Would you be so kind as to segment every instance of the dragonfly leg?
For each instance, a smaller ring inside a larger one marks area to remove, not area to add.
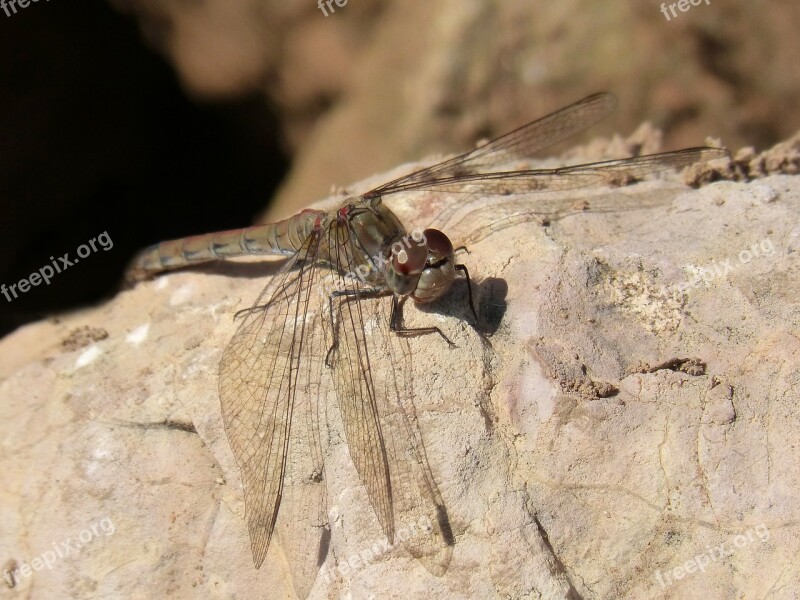
[[[481,338],[482,342],[487,345],[492,346],[486,334],[480,330],[479,319],[474,305],[471,282],[468,271],[466,266],[462,264],[456,264],[454,268],[458,271],[463,272],[464,276],[467,281],[468,299],[471,311],[475,320],[474,328]]]
[[[467,282],[468,298],[470,309],[472,313],[475,320],[476,328],[478,325],[478,318],[476,310],[474,306],[471,281],[469,274],[466,266],[462,264],[457,264],[453,267],[458,271],[463,272],[465,278]]]
[[[259,311],[264,309],[269,305],[259,305],[239,310],[235,313],[233,319],[236,320],[242,315]]]
[[[325,360],[325,365],[330,368],[332,365],[330,361],[331,356],[338,346],[339,339],[338,336],[338,323],[335,319],[334,302],[334,298],[344,297],[345,301],[353,300],[357,301],[363,298],[377,298],[386,295],[386,290],[381,288],[366,288],[362,289],[338,290],[331,293],[329,297],[330,311],[331,328],[333,340],[331,345],[327,352]]]
[[[407,297],[403,296],[393,295],[392,312],[391,311],[390,327],[391,331],[402,336],[412,336],[429,334],[433,333],[437,333],[452,347],[456,346],[438,327],[406,328],[402,325],[402,308]]]

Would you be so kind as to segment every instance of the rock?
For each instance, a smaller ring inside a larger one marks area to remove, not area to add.
[[[293,155],[292,169],[268,214],[270,219],[290,215],[338,185],[435,152],[458,151],[482,135],[493,137],[597,90],[608,89],[619,95],[621,109],[606,130],[628,131],[647,117],[667,130],[669,147],[689,146],[713,131],[731,145],[752,144],[764,148],[800,128],[796,107],[800,83],[796,27],[800,14],[794,0],[773,0],[767,14],[757,2],[728,0],[724,8],[707,2],[675,17],[661,12],[660,3],[607,4],[600,8],[592,0],[542,4],[521,0],[444,0],[434,4],[349,0],[331,13],[312,2],[299,4],[280,0],[208,0],[197,5],[178,0],[129,0],[112,4],[137,18],[147,39],[170,61],[186,87],[198,96],[225,97],[257,92],[276,109]]]
[[[428,460],[446,506],[455,540],[449,569],[441,578],[432,575],[400,545],[389,548],[350,459],[334,395],[329,392],[322,425],[331,545],[316,578],[316,547],[289,560],[293,532],[311,527],[290,505],[260,571],[253,568],[239,475],[223,429],[217,393],[218,362],[235,329],[234,312],[250,306],[279,263],[231,263],[164,275],[124,291],[109,303],[28,326],[0,341],[0,394],[4,401],[0,535],[7,596],[57,597],[152,597],[285,598],[308,592],[310,598],[534,598],[753,597],[800,587],[794,558],[800,545],[798,533],[797,397],[800,350],[798,326],[800,179],[774,173],[755,182],[719,181],[691,190],[674,175],[611,190],[580,190],[568,196],[575,209],[561,219],[529,219],[481,238],[469,234],[500,212],[508,197],[470,198],[420,193],[385,200],[408,227],[427,226],[448,202],[465,202],[443,226],[455,243],[472,238],[459,257],[472,274],[481,329],[492,334],[488,345],[472,324],[463,280],[436,305],[405,308],[407,326],[437,325],[456,345],[451,350],[437,335],[411,338],[413,402]],[[407,165],[351,187],[361,191],[419,165]],[[373,354],[376,381],[385,382],[390,363]],[[611,196],[630,209],[614,212],[599,210]]]

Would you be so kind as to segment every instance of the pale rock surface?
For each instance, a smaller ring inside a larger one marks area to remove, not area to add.
[[[136,18],[146,40],[170,62],[187,90],[200,97],[229,97],[256,92],[275,108],[293,158],[292,168],[266,218],[288,216],[329,191],[332,184],[341,184],[435,152],[460,150],[482,135],[497,135],[604,88],[620,96],[620,109],[613,121],[593,131],[629,130],[647,117],[666,129],[670,148],[691,145],[712,131],[732,146],[747,143],[763,147],[800,128],[797,99],[800,94],[800,71],[796,67],[800,5],[794,0],[772,0],[768,11],[752,0],[710,1],[668,20],[660,11],[661,2],[603,3],[587,0],[540,3],[527,0],[438,0],[434,2],[393,2],[386,0],[348,0],[323,13],[317,3],[280,0],[204,0],[109,0],[117,9]]]
[[[482,329],[492,331],[490,348],[471,325],[463,281],[435,307],[405,310],[408,326],[437,325],[457,344],[452,350],[435,335],[411,339],[415,407],[430,463],[448,510],[456,543],[448,573],[435,578],[399,546],[358,560],[384,538],[350,460],[333,394],[328,395],[326,472],[332,536],[328,555],[315,581],[291,579],[294,567],[275,540],[260,571],[253,569],[238,472],[224,433],[217,394],[219,356],[235,331],[233,313],[252,304],[277,264],[227,264],[162,276],[124,291],[107,304],[23,328],[0,342],[1,451],[0,566],[11,571],[85,536],[82,545],[40,569],[0,583],[0,598],[295,598],[297,587],[310,587],[310,598],[796,598],[800,588],[799,391],[800,387],[800,179],[776,174],[750,183],[719,181],[693,191],[673,175],[604,193],[646,204],[643,209],[601,213],[599,191],[573,192],[574,213],[546,224],[533,217],[474,243],[460,257],[473,276]],[[427,226],[449,198],[421,194],[387,200],[408,227]],[[505,198],[487,198],[471,218],[455,213],[447,230],[457,245]],[[411,168],[407,166],[353,187],[361,191]],[[373,356],[377,377],[385,366]]]

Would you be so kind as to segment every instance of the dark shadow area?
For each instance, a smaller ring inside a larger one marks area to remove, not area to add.
[[[258,97],[208,105],[186,97],[167,62],[143,46],[135,23],[113,11],[106,3],[97,0],[81,3],[52,2],[31,4],[8,17],[0,10],[0,283],[7,287],[0,297],[0,336],[23,324],[65,309],[90,304],[113,295],[120,285],[123,270],[137,250],[156,241],[248,225],[265,207],[289,164],[278,140],[278,124],[272,110]],[[21,293],[18,283],[66,254],[73,265]],[[98,244],[76,263],[78,248],[104,233],[113,244],[107,250]]]
[[[490,336],[498,330],[506,311],[507,307],[506,299],[508,291],[508,285],[505,279],[489,277],[480,282],[477,298],[477,304],[476,309],[480,318],[482,331]]]
[[[318,567],[321,567],[324,563],[327,557],[329,550],[332,536],[330,527],[322,527],[322,534],[320,539],[320,543],[317,554],[317,559],[316,563]]]
[[[275,256],[266,256],[261,260],[238,262],[234,260],[221,260],[184,267],[146,277],[142,281],[158,278],[168,273],[174,273],[191,272],[200,274],[217,275],[233,278],[246,279],[266,278],[274,276],[286,263],[286,258]],[[126,281],[124,287],[128,289],[135,286],[139,281]]]
[[[439,300],[426,304],[415,304],[414,309],[423,312],[455,316],[467,323],[483,335],[490,336],[494,334],[499,327],[507,308],[506,299],[508,288],[507,282],[503,279],[490,277],[478,282],[472,281],[472,291],[479,322],[476,324],[469,306],[467,284],[465,279],[459,278],[454,281],[450,290]]]
[[[561,560],[559,556],[553,547],[547,532],[541,524],[538,517],[534,516],[534,521],[537,527],[540,536],[550,554],[550,557],[556,568],[556,572],[564,576],[569,586],[569,590],[566,596],[567,600],[582,600],[582,598],[572,584],[568,575],[567,569]]]

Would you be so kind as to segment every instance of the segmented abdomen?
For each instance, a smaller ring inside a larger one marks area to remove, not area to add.
[[[162,242],[145,249],[135,260],[130,269],[131,279],[139,279],[155,273],[216,260],[249,255],[293,255],[298,251],[309,234],[324,221],[326,213],[322,211],[307,209],[289,218],[274,223],[212,233]]]

